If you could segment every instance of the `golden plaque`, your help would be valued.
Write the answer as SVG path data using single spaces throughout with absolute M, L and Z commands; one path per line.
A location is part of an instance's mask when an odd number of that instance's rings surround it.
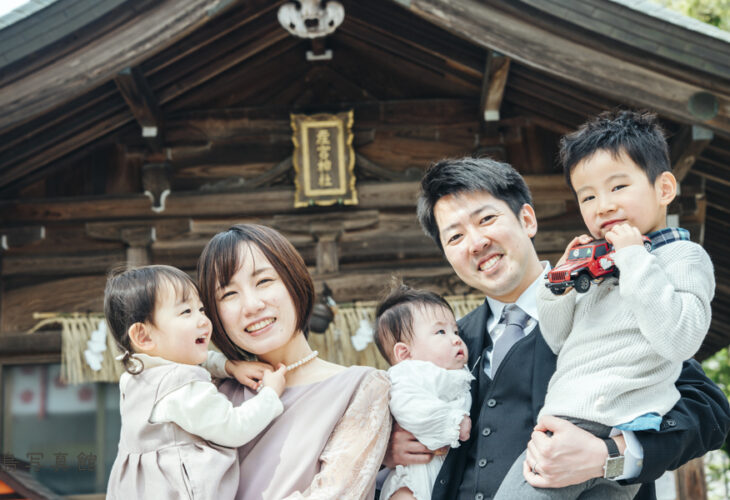
M 354 205 L 358 203 L 355 184 L 356 180 L 354 173 L 355 155 L 352 145 L 353 139 L 352 129 L 353 119 L 353 110 L 335 114 L 319 114 L 313 115 L 291 114 L 292 136 L 294 145 L 293 162 L 295 170 L 295 208 L 306 207 L 314 205 L 327 206 L 335 204 Z

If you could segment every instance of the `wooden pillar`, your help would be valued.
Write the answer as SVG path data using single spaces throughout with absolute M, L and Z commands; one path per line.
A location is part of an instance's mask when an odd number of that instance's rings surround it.
M 707 492 L 703 461 L 702 456 L 688 462 L 676 471 L 677 500 L 707 500 Z
M 338 272 L 339 268 L 339 264 L 337 244 L 341 232 L 326 232 L 313 235 L 317 241 L 316 254 L 316 273 L 319 275 Z
M 320 276 L 328 274 L 336 274 L 339 270 L 338 241 L 345 232 L 360 230 L 376 226 L 379 220 L 379 213 L 373 210 L 356 212 L 321 214 L 308 214 L 288 216 L 275 216 L 272 226 L 278 229 L 295 233 L 309 233 L 317 243 L 316 252 L 316 275 Z
M 157 235 L 155 226 L 151 224 L 126 225 L 110 223 L 86 223 L 86 232 L 90 237 L 105 240 L 116 241 L 120 241 L 126 245 L 126 267 L 129 268 L 147 265 L 151 264 L 151 245 L 155 242 Z
M 127 268 L 132 268 L 151 264 L 151 244 L 155 241 L 156 237 L 155 228 L 148 226 L 126 228 L 121 231 L 121 239 L 127 246 L 126 254 L 127 258 Z

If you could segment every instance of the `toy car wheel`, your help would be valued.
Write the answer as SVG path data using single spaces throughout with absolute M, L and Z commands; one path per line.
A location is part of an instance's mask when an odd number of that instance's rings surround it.
M 644 240 L 643 245 L 647 252 L 651 252 L 652 248 L 652 243 L 649 241 L 645 241 Z
M 586 274 L 581 274 L 575 281 L 574 286 L 575 290 L 579 293 L 584 293 L 588 291 L 590 287 L 591 282 L 589 276 Z

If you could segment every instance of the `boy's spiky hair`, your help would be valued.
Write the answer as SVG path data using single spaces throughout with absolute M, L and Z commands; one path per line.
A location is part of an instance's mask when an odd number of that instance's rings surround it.
M 657 122 L 656 115 L 651 113 L 621 110 L 604 112 L 580 126 L 576 131 L 564 136 L 560 143 L 560 159 L 568 185 L 575 192 L 570 175 L 577 164 L 601 150 L 610 152 L 615 157 L 623 153 L 645 172 L 652 185 L 658 176 L 665 171 L 671 171 L 667 144 L 663 130 Z

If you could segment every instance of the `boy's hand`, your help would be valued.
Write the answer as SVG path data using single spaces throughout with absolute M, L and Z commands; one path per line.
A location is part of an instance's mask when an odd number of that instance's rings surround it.
M 459 440 L 463 442 L 467 441 L 469 438 L 472 425 L 471 418 L 467 415 L 465 415 L 461 422 L 460 427 Z
M 276 392 L 278 396 L 281 396 L 285 387 L 285 380 L 286 366 L 280 363 L 276 371 L 271 371 L 269 370 L 264 373 L 262 383 L 262 387 L 270 387 Z
M 605 235 L 605 239 L 610 243 L 611 243 L 616 251 L 631 245 L 643 245 L 643 240 L 641 232 L 635 227 L 627 223 L 621 223 L 611 228 Z
M 227 360 L 225 364 L 225 369 L 227 373 L 241 384 L 256 391 L 266 371 L 273 371 L 273 367 L 267 363 L 256 361 L 235 361 Z

